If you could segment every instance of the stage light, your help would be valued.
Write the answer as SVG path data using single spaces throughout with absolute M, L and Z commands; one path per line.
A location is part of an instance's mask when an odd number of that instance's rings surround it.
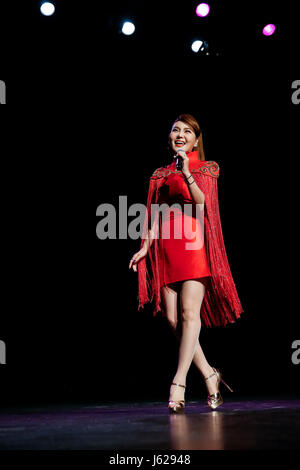
M 203 54 L 206 53 L 206 55 L 209 55 L 209 47 L 208 42 L 202 39 L 195 39 L 191 45 L 191 50 L 192 48 L 193 52 L 198 53 L 198 52 Z
M 203 46 L 203 41 L 199 40 L 195 40 L 192 44 L 191 46 L 192 50 L 196 53 L 200 50 L 201 46 Z
M 45 16 L 52 16 L 55 11 L 55 7 L 53 3 L 49 2 L 43 2 L 41 5 L 40 9 L 41 13 Z
M 208 15 L 210 10 L 210 6 L 206 3 L 201 3 L 197 6 L 196 11 L 197 16 L 204 17 Z
M 262 32 L 265 36 L 269 36 L 273 34 L 275 32 L 275 28 L 276 29 L 274 24 L 270 24 L 266 25 L 263 29 Z
M 123 23 L 122 29 L 122 33 L 126 35 L 131 35 L 133 34 L 135 30 L 135 26 L 132 22 L 128 21 L 127 21 Z

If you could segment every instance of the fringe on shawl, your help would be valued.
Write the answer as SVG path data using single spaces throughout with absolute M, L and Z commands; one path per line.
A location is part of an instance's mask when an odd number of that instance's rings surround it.
M 138 265 L 138 278 L 139 282 L 138 293 L 138 310 L 144 308 L 144 304 L 150 302 L 154 302 L 154 317 L 158 311 L 162 310 L 160 290 L 159 263 L 158 243 L 159 231 L 159 212 L 156 206 L 158 199 L 158 188 L 163 182 L 163 178 L 159 179 L 152 179 L 151 177 L 150 181 L 147 200 L 147 209 L 144 222 L 140 248 L 141 248 L 148 237 L 148 230 L 152 229 L 153 240 L 146 257 L 141 260 Z M 147 260 L 150 265 L 148 268 L 147 264 Z
M 222 231 L 219 208 L 217 178 L 210 176 L 195 172 L 193 175 L 196 183 L 205 195 L 205 203 L 204 224 L 206 253 L 211 272 L 211 275 L 201 307 L 201 317 L 205 326 L 209 327 L 216 326 L 224 326 L 229 323 L 234 323 L 240 316 L 243 310 L 231 272 L 226 252 Z

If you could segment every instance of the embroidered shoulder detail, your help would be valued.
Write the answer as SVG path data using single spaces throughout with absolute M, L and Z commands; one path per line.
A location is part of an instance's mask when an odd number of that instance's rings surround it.
M 159 167 L 161 168 L 157 168 L 153 173 L 151 177 L 152 178 L 156 179 L 157 178 L 165 176 L 165 174 L 168 170 L 168 168 L 166 167 Z
M 214 177 L 218 178 L 219 176 L 219 172 L 220 168 L 217 162 L 213 161 L 207 161 L 205 165 L 202 166 L 198 169 L 200 170 L 194 170 L 195 171 L 199 171 L 204 174 L 207 174 Z M 192 169 L 191 172 L 194 171 Z
M 189 169 L 192 174 L 194 173 L 203 174 L 218 178 L 219 176 L 219 166 L 217 162 L 213 161 L 205 161 L 202 165 L 201 163 L 197 169 Z M 179 170 L 174 170 L 170 168 L 171 164 L 166 167 L 161 167 L 155 170 L 151 177 L 151 179 L 157 179 L 165 177 L 171 174 L 178 174 L 182 175 L 182 172 Z

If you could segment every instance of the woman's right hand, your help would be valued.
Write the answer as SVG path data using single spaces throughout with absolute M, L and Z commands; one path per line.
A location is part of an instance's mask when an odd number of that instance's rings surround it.
M 134 254 L 130 261 L 129 265 L 129 269 L 133 268 L 133 271 L 137 272 L 137 264 L 145 257 L 147 253 L 147 249 L 143 247 L 138 252 Z

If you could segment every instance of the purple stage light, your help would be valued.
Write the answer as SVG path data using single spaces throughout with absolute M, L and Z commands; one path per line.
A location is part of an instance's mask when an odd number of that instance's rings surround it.
M 266 25 L 263 29 L 262 32 L 265 36 L 269 36 L 273 34 L 275 32 L 275 28 L 276 29 L 274 24 L 270 24 Z
M 208 15 L 210 10 L 210 6 L 206 3 L 201 3 L 197 6 L 196 11 L 197 16 L 204 17 Z

